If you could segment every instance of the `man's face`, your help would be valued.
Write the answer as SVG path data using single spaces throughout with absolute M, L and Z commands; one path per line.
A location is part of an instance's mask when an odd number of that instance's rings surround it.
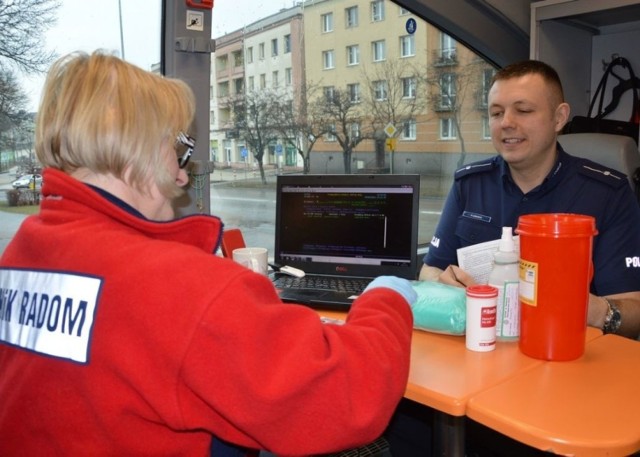
M 568 116 L 568 105 L 561 103 L 557 96 L 539 74 L 530 74 L 525 76 L 496 81 L 491 88 L 488 96 L 489 110 L 489 122 L 493 144 L 497 151 L 512 168 L 521 169 L 547 162 L 555 155 L 556 137 L 564 125 Z

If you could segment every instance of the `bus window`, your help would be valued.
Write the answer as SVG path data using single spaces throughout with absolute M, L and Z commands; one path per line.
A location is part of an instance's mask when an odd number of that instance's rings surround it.
M 394 2 L 387 0 L 370 0 L 303 2 L 282 10 L 276 7 L 259 18 L 247 18 L 239 27 L 222 29 L 220 25 L 230 23 L 224 0 L 219 0 L 213 10 L 213 28 L 216 50 L 212 58 L 210 126 L 211 160 L 215 162 L 211 200 L 212 212 L 221 216 L 227 226 L 242 227 L 248 244 L 263 245 L 273 249 L 273 195 L 272 191 L 276 175 L 286 173 L 417 173 L 422 176 L 419 244 L 424 247 L 429 243 L 450 185 L 453 171 L 462 165 L 495 154 L 487 130 L 486 95 L 494 67 L 450 36 Z
M 487 128 L 486 94 L 495 67 L 452 37 L 391 0 L 336 0 L 296 2 L 287 8 L 276 2 L 254 2 L 250 0 L 216 0 L 211 15 L 211 37 L 215 42 L 215 51 L 211 55 L 206 126 L 210 129 L 195 140 L 208 142 L 204 158 L 215 165 L 205 186 L 200 180 L 192 182 L 191 197 L 209 191 L 211 204 L 201 210 L 220 216 L 227 227 L 241 227 L 248 245 L 266 246 L 272 253 L 274 238 L 274 189 L 278 173 L 416 173 L 421 175 L 420 229 L 419 244 L 425 248 L 431 239 L 456 167 L 494 154 Z M 160 0 L 89 2 L 61 0 L 55 11 L 56 21 L 46 28 L 43 48 L 59 55 L 75 50 L 108 49 L 147 70 L 161 71 L 161 22 L 163 4 Z M 22 87 L 29 101 L 19 109 L 34 114 L 43 80 L 42 74 L 27 74 Z M 33 156 L 24 142 L 11 159 Z M 29 134 L 33 124 L 18 126 Z

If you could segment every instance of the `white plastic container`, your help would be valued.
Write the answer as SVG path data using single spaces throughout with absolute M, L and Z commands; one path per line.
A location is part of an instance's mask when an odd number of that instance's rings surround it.
M 466 288 L 466 348 L 473 351 L 486 352 L 494 350 L 496 343 L 496 301 L 498 293 L 497 288 L 487 285 L 474 285 Z
M 519 256 L 516 251 L 511 227 L 503 227 L 499 248 L 494 255 L 494 265 L 488 279 L 488 284 L 498 289 L 496 325 L 496 339 L 504 341 L 514 341 L 519 338 L 520 328 L 519 274 Z

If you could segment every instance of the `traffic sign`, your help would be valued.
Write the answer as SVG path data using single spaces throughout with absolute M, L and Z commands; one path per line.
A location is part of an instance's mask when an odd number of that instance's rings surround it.
M 395 134 L 397 130 L 393 124 L 390 123 L 385 126 L 384 131 L 387 136 L 387 137 L 392 138 Z

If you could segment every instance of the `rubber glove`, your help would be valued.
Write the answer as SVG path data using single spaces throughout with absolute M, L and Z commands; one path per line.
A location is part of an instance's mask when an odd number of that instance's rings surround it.
M 399 293 L 407 302 L 411 307 L 417 298 L 417 294 L 409 281 L 405 279 L 393 276 L 379 276 L 372 280 L 365 289 L 364 292 L 379 287 L 383 287 L 391 289 Z

